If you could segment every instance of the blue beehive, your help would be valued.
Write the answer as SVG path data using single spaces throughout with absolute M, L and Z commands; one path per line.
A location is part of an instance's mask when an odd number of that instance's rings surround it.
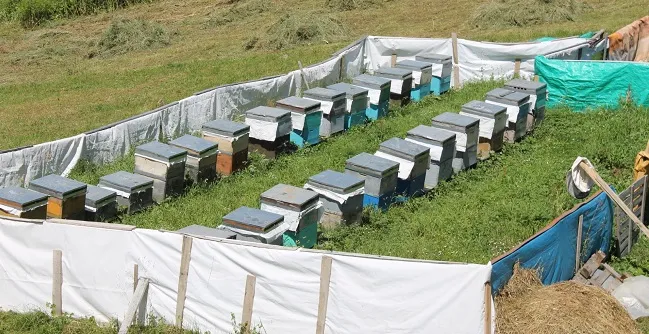
M 262 210 L 279 214 L 284 215 L 284 221 L 289 225 L 288 229 L 284 234 L 286 239 L 283 246 L 293 246 L 295 245 L 307 248 L 311 248 L 316 244 L 317 238 L 317 227 L 321 212 L 321 205 L 319 202 L 319 195 L 315 192 L 301 188 L 283 184 L 278 184 L 260 195 L 261 207 Z
M 320 128 L 322 113 L 320 109 L 322 103 L 311 100 L 292 96 L 276 102 L 276 107 L 291 111 L 292 124 L 293 130 L 290 136 L 290 140 L 297 146 L 301 148 L 307 144 L 314 145 L 320 143 Z
M 352 127 L 366 123 L 367 119 L 366 110 L 369 104 L 368 97 L 368 89 L 346 83 L 338 83 L 327 87 L 327 88 L 343 92 L 346 94 L 346 104 L 345 125 L 345 129 L 348 129 Z
M 403 60 L 396 63 L 396 67 L 411 70 L 413 78 L 412 83 L 412 87 L 410 95 L 412 100 L 419 101 L 430 93 L 430 89 L 432 76 L 432 64 L 430 63 L 413 60 Z
M 366 111 L 366 115 L 369 120 L 376 120 L 385 116 L 388 114 L 391 86 L 391 80 L 386 78 L 364 74 L 361 75 L 353 78 L 353 85 L 368 89 L 368 95 L 369 103 Z
M 403 106 L 409 103 L 412 86 L 412 70 L 401 68 L 383 67 L 375 71 L 374 75 L 381 77 L 386 78 L 391 80 L 390 95 L 390 99 L 395 101 Z
M 336 133 L 344 131 L 344 122 L 346 106 L 346 97 L 344 92 L 320 87 L 317 87 L 304 91 L 303 96 L 305 98 L 320 102 L 321 104 L 322 117 L 319 134 L 323 137 L 328 137 Z
M 450 89 L 452 66 L 452 58 L 453 57 L 441 54 L 421 54 L 414 57 L 418 61 L 427 62 L 433 64 L 431 84 L 430 91 L 436 95 L 440 95 L 446 92 Z
M 370 206 L 386 210 L 393 202 L 398 180 L 399 163 L 364 152 L 351 158 L 346 161 L 345 172 L 365 179 L 365 193 L 363 203 L 364 207 Z
M 397 194 L 409 197 L 419 195 L 423 193 L 425 181 L 425 176 L 430 164 L 430 155 L 428 147 L 399 138 L 391 138 L 381 144 L 375 155 L 398 162 L 399 164 L 398 180 L 396 190 Z

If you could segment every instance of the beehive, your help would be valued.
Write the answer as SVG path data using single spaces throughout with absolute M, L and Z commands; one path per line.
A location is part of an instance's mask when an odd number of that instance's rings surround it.
M 502 88 L 498 88 L 491 91 L 486 94 L 486 102 L 507 108 L 508 120 L 508 127 L 504 138 L 510 142 L 517 141 L 524 137 L 527 131 L 527 117 L 530 111 L 529 94 L 518 92 L 514 92 L 510 90 Z
M 429 167 L 430 163 L 430 157 L 429 148 L 400 138 L 392 138 L 381 143 L 378 150 L 374 155 L 391 160 L 399 163 L 398 182 L 397 181 L 396 194 L 408 197 L 419 195 L 423 193 L 425 180 L 425 174 Z
M 284 217 L 283 215 L 258 209 L 243 206 L 229 213 L 223 217 L 222 226 L 231 231 L 237 234 L 236 240 L 250 241 L 276 245 L 283 245 L 283 235 L 287 230 L 288 224 L 284 223 Z
M 430 165 L 425 177 L 425 182 L 424 187 L 429 190 L 434 188 L 438 185 L 439 181 L 444 181 L 450 179 L 453 173 L 452 163 L 456 153 L 456 134 L 450 131 L 430 126 L 420 125 L 408 131 L 406 136 L 406 140 L 428 147 L 430 151 Z
M 456 154 L 453 160 L 453 169 L 455 173 L 477 165 L 477 147 L 479 135 L 479 119 L 463 115 L 447 112 L 437 116 L 432 119 L 432 126 L 454 132 L 456 135 Z
M 412 71 L 412 88 L 410 94 L 411 99 L 415 101 L 419 101 L 430 93 L 432 74 L 432 63 L 424 62 L 413 60 L 403 60 L 396 63 L 396 67 L 406 69 Z
M 345 172 L 365 179 L 365 192 L 363 205 L 375 207 L 382 209 L 387 209 L 392 203 L 395 193 L 398 180 L 399 163 L 364 152 L 351 158 L 346 161 Z
M 289 110 L 291 113 L 292 131 L 290 135 L 290 139 L 297 147 L 301 148 L 308 144 L 313 145 L 320 143 L 320 128 L 322 116 L 322 112 L 320 111 L 321 103 L 317 101 L 291 96 L 290 97 L 277 101 L 276 106 L 281 109 Z
M 153 189 L 154 179 L 144 176 L 136 174 L 132 174 L 124 171 L 120 171 L 115 173 L 101 177 L 98 186 L 115 192 L 117 195 L 117 201 L 118 205 L 126 207 L 126 213 L 131 214 L 143 210 L 153 205 Z
M 485 102 L 473 100 L 463 105 L 460 114 L 477 118 L 480 120 L 479 129 L 479 152 L 484 147 L 488 152 L 492 150 L 497 152 L 501 150 L 503 145 L 504 133 L 507 127 L 508 120 L 507 111 L 505 107 L 487 103 Z
M 309 178 L 305 188 L 313 191 L 319 194 L 323 207 L 324 212 L 319 224 L 325 227 L 334 227 L 342 223 L 348 224 L 360 221 L 362 215 L 364 191 L 364 179 L 360 177 L 330 170 L 327 170 Z
M 214 142 L 218 144 L 219 152 L 217 158 L 217 173 L 224 175 L 230 175 L 244 168 L 248 159 L 248 149 L 250 128 L 248 125 L 227 120 L 215 120 L 202 125 L 202 135 L 204 139 Z
M 370 120 L 375 120 L 387 116 L 389 107 L 391 87 L 391 80 L 386 78 L 365 74 L 353 78 L 353 85 L 368 89 L 368 97 L 369 103 L 366 112 L 366 117 Z
M 303 91 L 303 98 L 314 100 L 321 103 L 321 108 L 322 116 L 319 133 L 321 137 L 328 137 L 336 133 L 342 132 L 345 128 L 344 122 L 346 106 L 346 93 L 325 88 L 318 87 Z
M 250 133 L 249 150 L 262 154 L 270 159 L 276 158 L 278 154 L 288 151 L 292 129 L 291 112 L 283 109 L 261 106 L 250 110 L 246 112 L 246 118 L 245 122 L 250 126 Z
M 153 201 L 160 203 L 170 196 L 176 196 L 181 194 L 184 190 L 185 166 L 187 158 L 187 151 L 167 144 L 161 143 L 156 141 L 147 143 L 136 147 L 135 154 L 135 166 L 134 173 L 154 179 L 153 190 Z
M 505 88 L 511 90 L 528 94 L 530 95 L 530 103 L 531 113 L 533 117 L 532 124 L 528 121 L 527 130 L 529 131 L 542 122 L 544 118 L 547 99 L 547 84 L 540 82 L 518 79 L 514 79 L 505 84 Z
M 48 195 L 33 190 L 17 187 L 9 187 L 5 188 L 0 188 L 0 216 L 12 216 L 29 219 L 44 219 L 47 217 Z
M 31 181 L 28 188 L 44 194 L 48 195 L 47 216 L 53 218 L 80 220 L 85 219 L 85 200 L 87 189 L 87 185 L 83 183 L 57 175 L 53 174 Z
M 345 129 L 348 129 L 352 127 L 366 123 L 367 119 L 366 111 L 369 105 L 368 94 L 369 90 L 368 89 L 356 86 L 346 83 L 339 83 L 332 85 L 326 87 L 329 89 L 344 92 L 346 96 L 346 111 L 344 123 L 345 123 Z
M 450 89 L 452 66 L 452 57 L 447 55 L 439 54 L 430 54 L 421 54 L 416 56 L 415 60 L 433 64 L 432 69 L 432 75 L 430 91 L 436 95 L 440 95 L 446 92 Z
M 214 142 L 201 138 L 189 135 L 185 135 L 181 137 L 169 142 L 169 144 L 180 149 L 187 151 L 187 158 L 185 166 L 185 178 L 193 183 L 198 183 L 214 181 L 217 177 L 217 173 L 216 169 L 218 152 L 218 144 Z
M 118 210 L 117 197 L 116 192 L 96 186 L 88 185 L 85 203 L 85 209 L 86 213 L 85 220 L 90 221 L 103 222 L 107 222 L 111 221 L 117 217 Z
M 410 102 L 410 96 L 412 88 L 412 70 L 401 68 L 383 67 L 375 71 L 374 75 L 381 77 L 386 78 L 391 80 L 390 91 L 390 99 L 396 101 L 399 105 L 404 106 Z

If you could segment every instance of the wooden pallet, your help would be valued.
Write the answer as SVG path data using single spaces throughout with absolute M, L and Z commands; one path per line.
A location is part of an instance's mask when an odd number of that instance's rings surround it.
M 618 257 L 623 257 L 630 253 L 633 246 L 637 241 L 640 232 L 638 228 L 624 212 L 616 205 L 614 212 L 614 219 L 616 230 L 616 248 Z M 644 216 L 645 206 L 645 202 L 647 186 L 647 175 L 635 181 L 628 189 L 621 192 L 619 196 L 623 201 L 644 224 L 645 222 Z
M 589 260 L 578 270 L 576 275 L 572 280 L 588 285 L 598 286 L 611 293 L 623 282 L 626 276 L 620 274 L 607 264 L 602 262 L 605 260 L 606 256 L 603 252 L 599 251 L 597 253 L 593 254 Z

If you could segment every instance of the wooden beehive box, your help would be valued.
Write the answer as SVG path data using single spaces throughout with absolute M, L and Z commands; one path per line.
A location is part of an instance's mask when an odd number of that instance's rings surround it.
M 113 191 L 117 193 L 117 201 L 119 205 L 126 207 L 127 213 L 131 214 L 145 209 L 153 205 L 153 189 L 154 179 L 144 176 L 136 174 L 132 174 L 124 171 L 120 171 L 115 173 L 101 177 L 98 186 Z
M 83 220 L 85 217 L 85 200 L 87 189 L 87 185 L 83 183 L 57 175 L 53 174 L 31 181 L 29 185 L 29 188 L 49 196 L 47 208 L 47 216 L 53 218 Z
M 33 190 L 17 187 L 9 187 L 5 188 L 0 188 L 0 216 L 12 216 L 29 219 L 46 219 L 47 213 L 48 195 Z
M 291 112 L 284 109 L 262 106 L 251 109 L 246 112 L 246 122 L 250 127 L 250 133 L 249 150 L 263 155 L 270 159 L 276 158 L 278 154 L 289 151 L 290 134 L 292 130 Z
M 170 145 L 188 151 L 185 167 L 185 177 L 194 183 L 207 182 L 215 180 L 217 175 L 216 169 L 218 152 L 218 144 L 214 142 L 201 138 L 195 137 L 190 135 L 186 135 L 169 142 Z

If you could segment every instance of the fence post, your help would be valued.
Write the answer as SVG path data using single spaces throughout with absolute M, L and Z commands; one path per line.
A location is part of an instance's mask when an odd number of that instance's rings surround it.
M 53 268 L 52 291 L 52 299 L 53 313 L 56 317 L 62 315 L 62 285 L 63 281 L 62 274 L 62 250 L 53 250 Z
M 578 221 L 578 227 L 576 245 L 576 251 L 575 268 L 575 272 L 576 274 L 579 270 L 581 266 L 581 252 L 582 242 L 583 220 L 583 215 L 580 215 Z
M 521 59 L 515 59 L 515 65 L 514 74 L 514 78 L 516 78 L 520 77 L 520 71 L 521 63 Z
M 329 256 L 323 256 L 321 262 L 320 286 L 319 295 L 318 313 L 316 330 L 316 334 L 324 334 L 327 310 L 329 292 L 331 272 L 332 266 L 332 258 Z
M 391 56 L 391 67 L 395 67 L 397 62 L 397 55 L 393 53 Z
M 451 36 L 452 40 L 453 64 L 453 69 L 454 85 L 455 89 L 460 88 L 460 80 L 458 52 L 457 37 L 457 35 L 454 31 Z
M 242 313 L 242 320 L 241 325 L 247 330 L 243 333 L 249 334 L 253 327 L 252 320 L 252 316 L 254 300 L 256 283 L 256 277 L 253 275 L 247 275 L 246 281 L 244 297 Z
M 484 333 L 487 334 L 491 334 L 492 323 L 491 310 L 492 299 L 491 292 L 491 285 L 489 281 L 487 281 L 484 286 L 484 298 L 485 312 L 484 329 Z
M 187 283 L 190 259 L 191 259 L 192 238 L 187 236 L 183 236 L 182 251 L 180 267 L 179 279 L 178 284 L 178 291 L 176 305 L 176 327 L 182 328 L 185 298 L 186 298 L 187 287 Z

